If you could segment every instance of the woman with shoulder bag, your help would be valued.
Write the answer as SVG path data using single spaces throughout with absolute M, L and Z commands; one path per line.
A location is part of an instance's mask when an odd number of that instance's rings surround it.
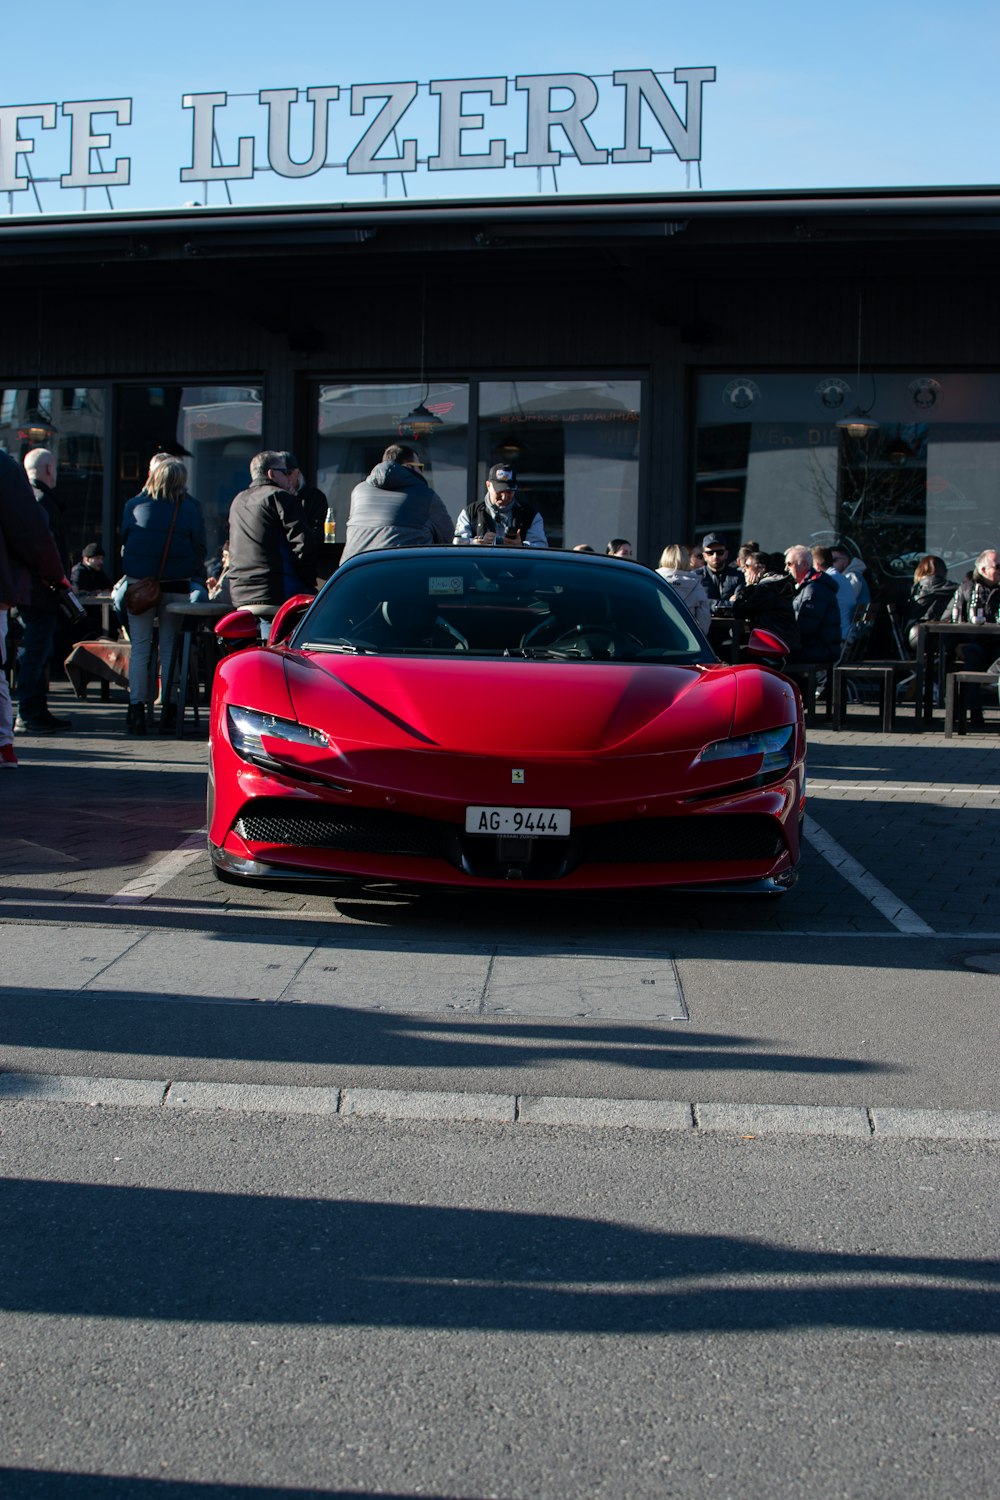
M 159 655 L 161 676 L 167 672 L 180 617 L 167 611 L 167 604 L 189 602 L 192 578 L 201 573 L 206 549 L 203 519 L 197 502 L 186 492 L 187 472 L 185 465 L 175 458 L 164 458 L 152 466 L 143 491 L 126 504 L 122 523 L 122 564 L 128 583 L 125 606 L 131 649 L 129 675 L 130 693 L 127 732 L 138 735 L 146 732 L 146 703 L 151 681 L 153 628 L 159 625 Z M 176 703 L 161 704 L 160 733 L 172 732 L 176 724 Z

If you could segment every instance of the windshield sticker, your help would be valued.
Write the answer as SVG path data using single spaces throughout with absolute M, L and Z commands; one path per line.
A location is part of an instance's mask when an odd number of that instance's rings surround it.
M 431 576 L 428 581 L 428 591 L 431 596 L 454 595 L 461 595 L 464 591 L 464 581 L 461 575 L 455 576 Z

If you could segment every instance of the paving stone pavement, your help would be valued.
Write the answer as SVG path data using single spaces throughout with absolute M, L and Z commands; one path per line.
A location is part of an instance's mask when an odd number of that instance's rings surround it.
M 0 776 L 0 919 L 32 919 L 85 897 L 106 900 L 186 842 L 194 845 L 204 824 L 207 715 L 181 738 L 124 735 L 125 700 L 75 702 L 66 684 L 54 684 L 52 706 L 74 718 L 72 733 L 44 738 L 18 737 L 19 769 Z M 991 709 L 986 733 L 945 739 L 940 729 L 922 734 L 876 732 L 868 709 L 854 707 L 846 731 L 809 731 L 808 813 L 843 849 L 935 930 L 974 934 L 1000 931 L 995 870 L 1000 869 L 999 717 Z M 858 889 L 824 871 L 807 849 L 811 875 L 762 919 L 760 907 L 730 900 L 670 903 L 685 927 L 699 929 L 765 927 L 778 932 L 807 926 L 861 932 L 882 930 L 885 924 Z M 317 903 L 298 892 L 219 887 L 206 860 L 186 861 L 183 899 L 210 907 L 291 916 Z M 177 888 L 166 885 L 159 899 Z

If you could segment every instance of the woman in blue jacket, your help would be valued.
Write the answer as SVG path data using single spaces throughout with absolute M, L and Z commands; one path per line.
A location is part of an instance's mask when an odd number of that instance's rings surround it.
M 165 674 L 172 653 L 179 616 L 167 612 L 167 604 L 189 602 L 192 578 L 202 574 L 206 548 L 203 519 L 197 502 L 186 492 L 187 472 L 185 465 L 175 458 L 164 458 L 152 466 L 143 491 L 126 504 L 122 524 L 122 567 L 130 583 L 158 575 L 162 594 L 158 605 L 142 614 L 127 613 L 127 628 L 132 647 L 129 674 L 130 690 L 127 731 L 136 735 L 146 733 L 146 702 L 156 694 L 152 683 L 152 645 L 154 624 L 159 626 L 160 675 Z M 176 724 L 176 702 L 161 704 L 160 733 L 171 732 Z M 173 691 L 177 693 L 180 685 L 175 681 Z

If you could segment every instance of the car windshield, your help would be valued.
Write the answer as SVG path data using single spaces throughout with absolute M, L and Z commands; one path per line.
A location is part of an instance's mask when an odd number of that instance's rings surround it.
M 555 553 L 444 549 L 440 552 L 395 550 L 365 556 L 336 574 L 291 637 L 290 646 L 304 650 L 392 655 L 454 655 L 559 661 L 713 661 L 716 656 L 670 588 L 655 573 L 608 559 L 569 557 Z

